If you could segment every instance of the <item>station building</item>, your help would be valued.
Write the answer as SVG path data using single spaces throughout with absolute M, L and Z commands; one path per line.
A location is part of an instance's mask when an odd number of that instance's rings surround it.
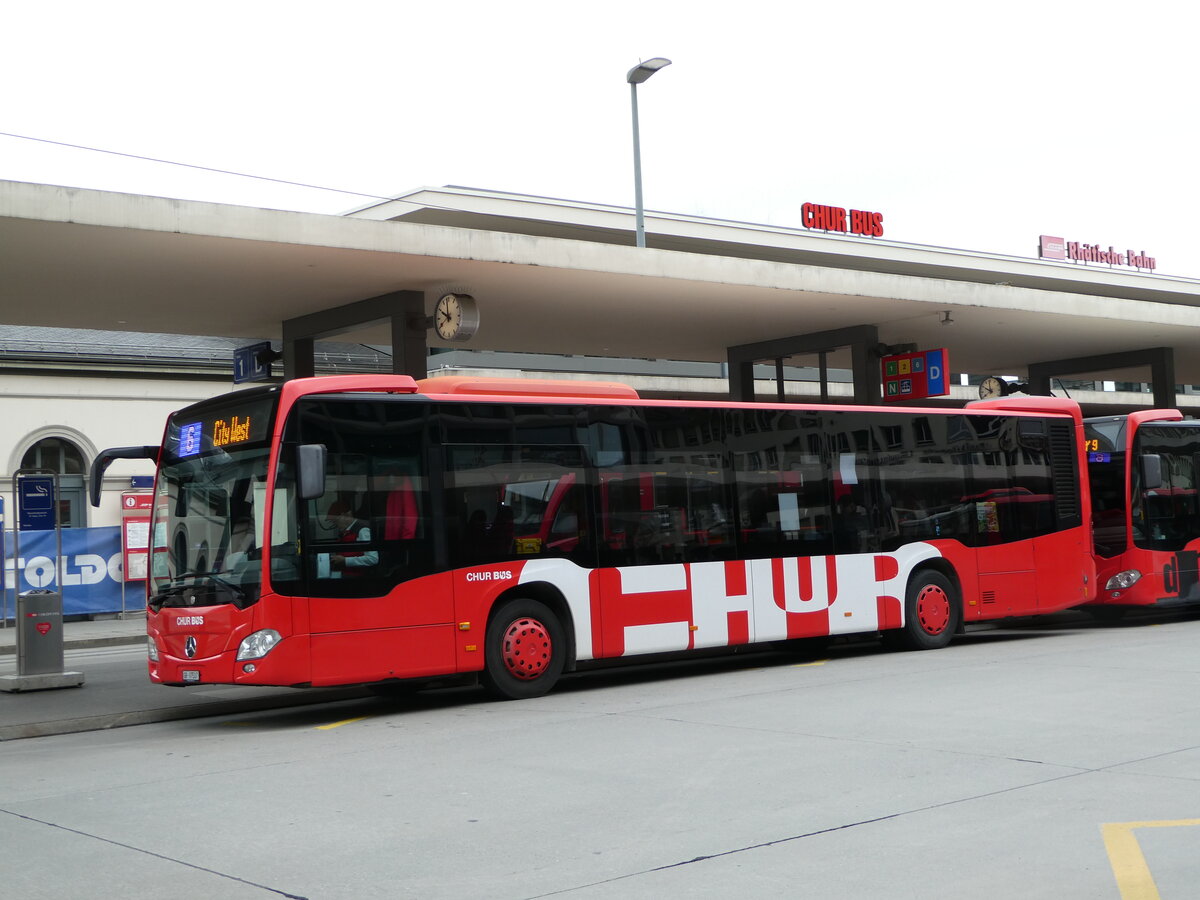
M 335 217 L 0 181 L 0 339 L 1 493 L 11 505 L 11 472 L 28 465 L 55 469 L 63 476 L 64 525 L 104 525 L 118 521 L 120 495 L 148 473 L 128 464 L 110 470 L 100 511 L 86 507 L 86 464 L 103 447 L 158 443 L 169 411 L 233 388 L 233 353 L 264 342 L 283 357 L 271 369 L 275 378 L 364 371 L 428 374 L 509 374 L 515 369 L 544 377 L 623 380 L 647 396 L 860 403 L 892 403 L 884 362 L 937 349 L 947 353 L 946 393 L 914 402 L 961 405 L 977 397 L 983 379 L 994 375 L 1027 391 L 1072 396 L 1092 415 L 1159 406 L 1200 407 L 1200 280 L 1160 274 L 1153 254 L 1052 236 L 1031 235 L 1029 258 L 900 243 L 886 235 L 884 214 L 806 203 L 794 229 L 647 212 L 647 247 L 634 247 L 630 209 L 461 188 L 422 189 Z M 467 298 L 469 329 L 441 336 L 431 325 L 439 299 Z

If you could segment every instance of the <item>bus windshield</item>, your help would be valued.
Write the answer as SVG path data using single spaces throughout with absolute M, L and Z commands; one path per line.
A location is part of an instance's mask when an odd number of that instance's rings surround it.
M 1125 445 L 1127 420 L 1125 416 L 1085 419 L 1085 444 L 1089 485 L 1092 504 L 1092 521 L 1094 546 L 1098 556 L 1111 558 L 1125 552 L 1128 546 L 1127 527 L 1128 508 L 1125 464 L 1126 458 Z
M 1200 484 L 1200 437 L 1193 423 L 1165 424 L 1142 424 L 1136 433 L 1133 452 L 1140 465 L 1132 467 L 1130 491 L 1131 518 L 1133 525 L 1133 542 L 1138 548 L 1172 552 L 1181 550 L 1200 533 L 1200 506 L 1197 501 Z M 1140 462 L 1155 455 L 1159 459 L 1160 484 L 1146 484 Z
M 228 401 L 220 407 L 206 409 L 204 403 L 175 414 L 169 424 L 156 486 L 150 541 L 151 556 L 149 604 L 154 608 L 232 604 L 242 608 L 258 600 L 262 581 L 261 558 L 267 516 L 266 487 L 270 449 L 268 441 L 273 402 L 261 397 L 255 402 Z
M 265 512 L 265 483 L 269 451 L 266 447 L 192 459 L 162 467 L 157 484 L 152 531 L 151 605 L 160 606 L 211 605 L 228 602 L 242 607 L 257 599 L 261 578 L 261 550 Z

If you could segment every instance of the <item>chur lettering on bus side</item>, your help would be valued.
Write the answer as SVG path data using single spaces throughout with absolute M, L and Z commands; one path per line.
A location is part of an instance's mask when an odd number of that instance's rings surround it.
M 589 619 L 592 632 L 592 655 L 597 658 L 652 653 L 896 628 L 903 624 L 902 601 L 909 572 L 916 563 L 940 555 L 935 548 L 918 542 L 892 554 L 870 554 L 696 563 L 595 570 L 589 609 L 576 612 L 575 620 Z

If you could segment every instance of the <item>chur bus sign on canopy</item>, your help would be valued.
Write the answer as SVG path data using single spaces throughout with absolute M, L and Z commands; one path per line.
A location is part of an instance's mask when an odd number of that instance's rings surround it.
M 883 233 L 883 215 L 879 213 L 811 203 L 803 203 L 801 210 L 801 222 L 804 228 L 876 237 L 881 237 Z

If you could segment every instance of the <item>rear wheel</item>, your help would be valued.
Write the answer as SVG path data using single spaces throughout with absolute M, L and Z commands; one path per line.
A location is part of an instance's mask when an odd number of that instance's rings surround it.
M 944 647 L 949 643 L 958 627 L 961 605 L 958 593 L 948 578 L 939 572 L 927 570 L 915 573 L 908 586 L 905 607 L 905 625 L 896 635 L 899 644 L 906 649 L 919 650 L 938 649 Z
M 530 599 L 519 598 L 507 602 L 496 611 L 488 625 L 485 641 L 485 667 L 482 677 L 484 685 L 492 695 L 502 699 L 525 699 L 543 695 L 553 687 L 564 669 L 567 642 L 565 632 L 557 615 L 546 604 Z

